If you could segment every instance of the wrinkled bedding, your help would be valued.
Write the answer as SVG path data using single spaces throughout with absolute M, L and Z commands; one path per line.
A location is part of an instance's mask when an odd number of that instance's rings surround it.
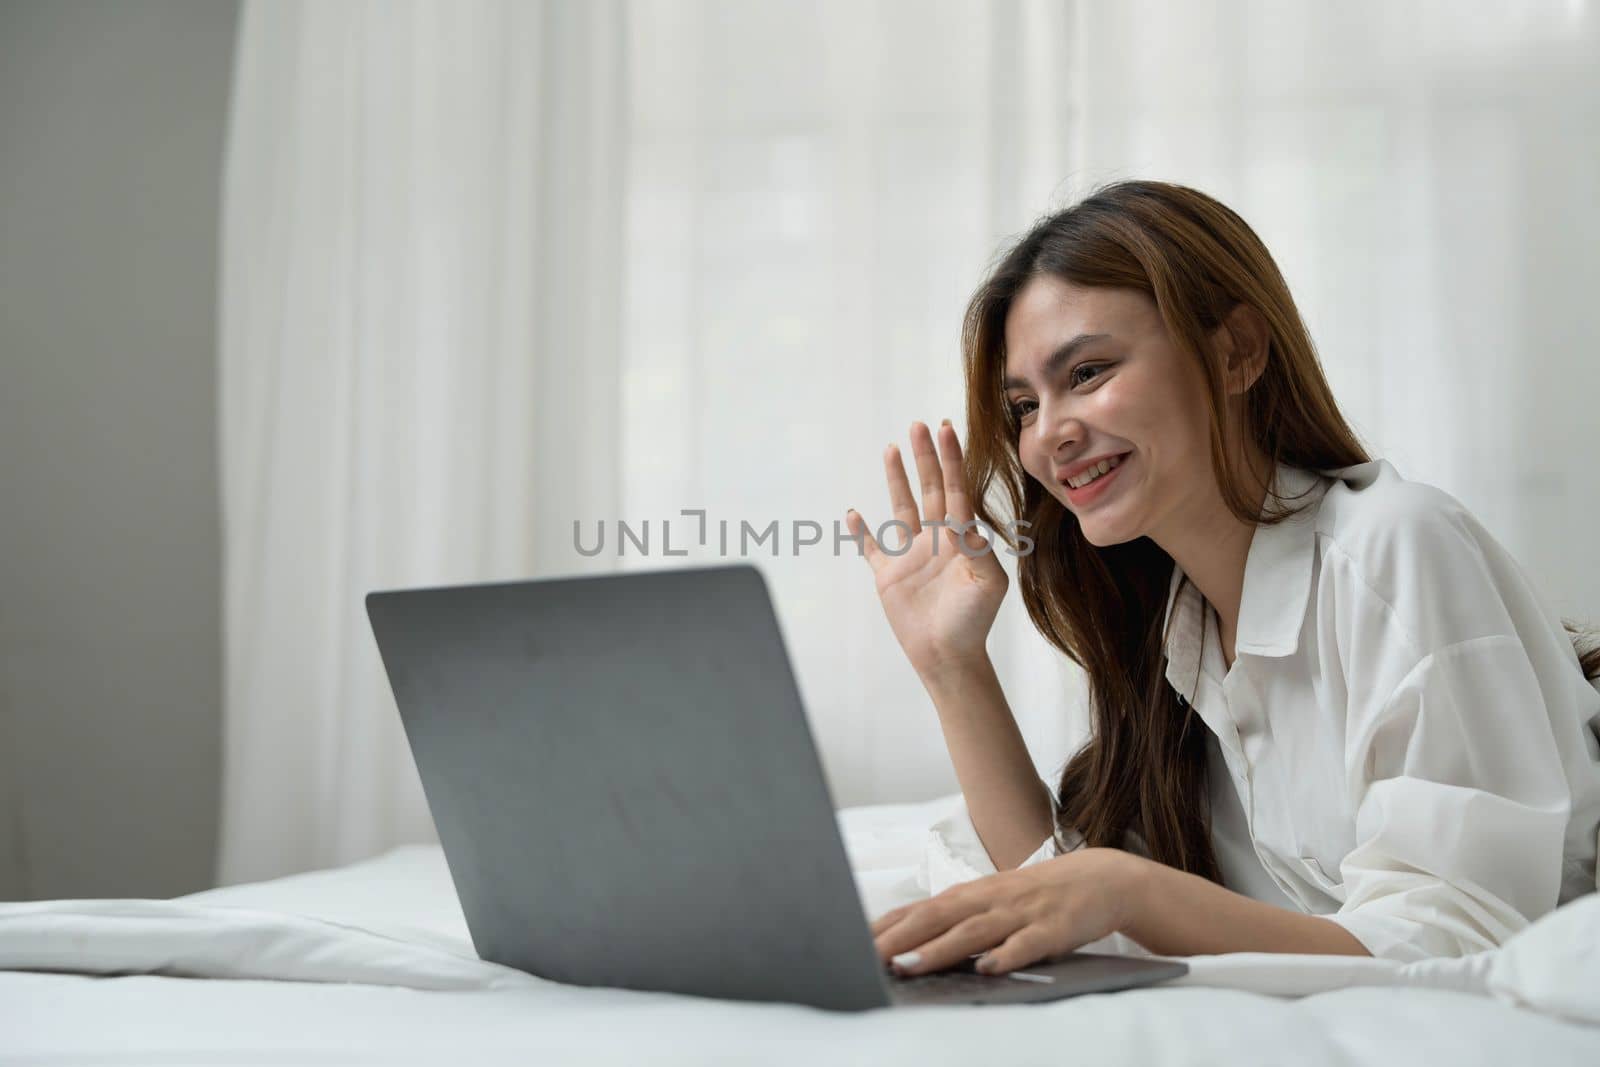
M 476 959 L 441 853 L 435 846 L 410 846 L 353 866 L 160 901 L 61 901 L 0 905 L 0 1063 L 172 1063 L 524 1061 L 531 1056 L 583 1061 L 714 1062 L 969 1062 L 1004 1045 L 1008 1061 L 1033 1062 L 1185 1063 L 1252 1062 L 1403 1063 L 1445 1054 L 1457 1062 L 1600 1063 L 1600 895 L 1574 901 L 1490 954 L 1413 965 L 1372 959 L 1254 954 L 1189 957 L 1190 975 L 1159 987 L 1037 1005 L 900 1009 L 852 1015 L 793 1006 L 721 1002 L 667 994 L 564 986 Z M 838 815 L 864 906 L 871 916 L 984 871 L 958 796 L 925 803 L 845 809 Z

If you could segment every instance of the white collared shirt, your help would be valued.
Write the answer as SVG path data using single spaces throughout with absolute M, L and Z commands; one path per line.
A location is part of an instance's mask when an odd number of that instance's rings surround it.
M 1168 600 L 1167 680 L 1210 729 L 1214 844 L 1227 886 L 1244 894 L 1339 921 L 1376 956 L 1407 960 L 1487 950 L 1566 900 L 1595 889 L 1600 813 L 1600 687 L 1583 677 L 1568 632 L 1512 558 L 1459 502 L 1440 489 L 1403 479 L 1386 460 L 1317 473 L 1279 465 L 1273 492 L 1306 511 L 1275 526 L 1258 526 L 1249 547 L 1232 668 L 1224 666 L 1215 612 L 1175 565 Z

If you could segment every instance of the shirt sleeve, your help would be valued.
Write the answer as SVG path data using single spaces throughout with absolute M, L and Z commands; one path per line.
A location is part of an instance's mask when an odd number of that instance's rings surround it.
M 1405 961 L 1486 951 L 1556 906 L 1560 888 L 1564 834 L 1572 802 L 1536 673 L 1522 644 L 1511 635 L 1490 635 L 1453 643 L 1424 656 L 1372 714 L 1352 713 L 1347 725 L 1347 775 L 1356 796 L 1355 845 L 1340 864 L 1347 895 L 1341 910 L 1331 916 L 1377 956 Z

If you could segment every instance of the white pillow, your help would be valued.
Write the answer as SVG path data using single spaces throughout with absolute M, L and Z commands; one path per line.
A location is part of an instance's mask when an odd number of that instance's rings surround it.
M 1488 988 L 1497 998 L 1544 1013 L 1600 1025 L 1600 892 L 1572 900 L 1513 936 L 1495 953 L 1488 977 Z

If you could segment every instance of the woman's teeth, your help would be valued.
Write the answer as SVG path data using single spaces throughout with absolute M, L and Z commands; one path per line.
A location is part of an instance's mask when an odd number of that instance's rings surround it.
M 1081 488 L 1119 465 L 1123 457 L 1119 456 L 1099 461 L 1098 465 L 1090 468 L 1077 477 L 1068 479 L 1068 484 L 1073 488 Z

